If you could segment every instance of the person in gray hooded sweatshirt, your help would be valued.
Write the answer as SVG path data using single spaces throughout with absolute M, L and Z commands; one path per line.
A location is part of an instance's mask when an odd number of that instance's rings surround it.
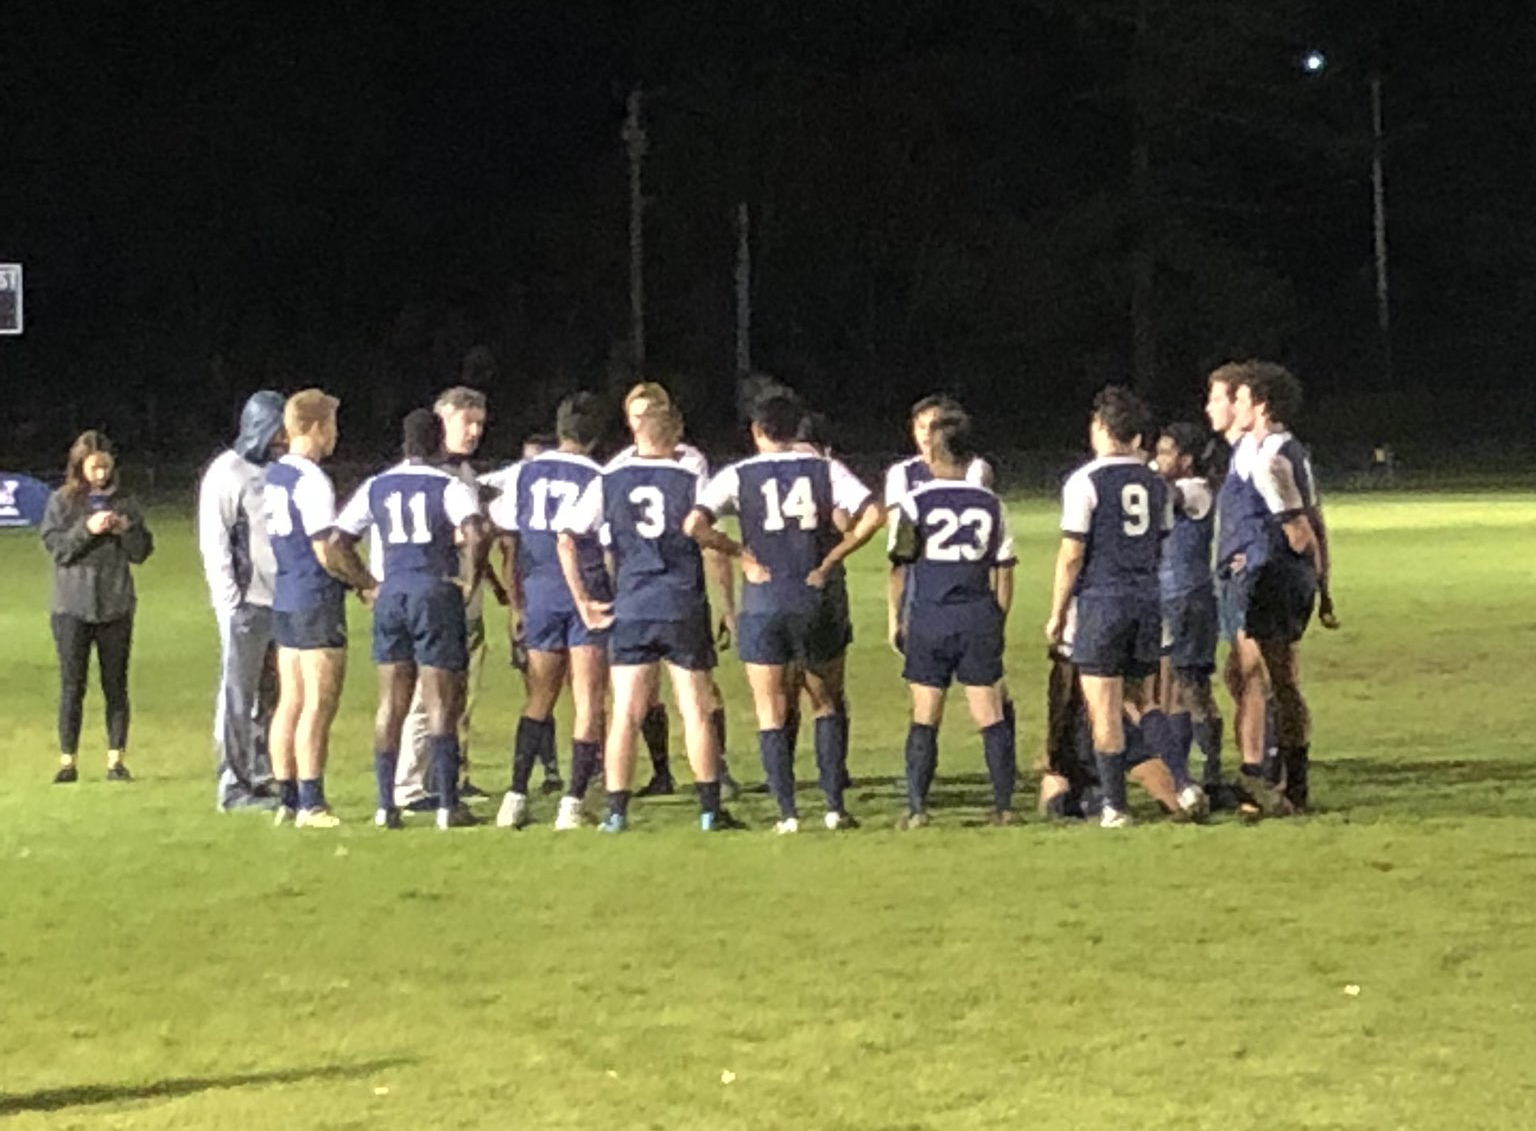
M 282 418 L 285 398 L 275 391 L 261 391 L 248 398 L 241 415 L 239 434 L 232 448 L 215 458 L 203 476 L 199 490 L 198 540 L 221 640 L 221 677 L 215 709 L 214 736 L 218 758 L 217 806 L 224 811 L 252 807 L 272 809 L 277 803 L 266 737 L 276 693 L 271 611 L 276 566 L 267 532 L 263 498 L 266 465 L 285 450 Z

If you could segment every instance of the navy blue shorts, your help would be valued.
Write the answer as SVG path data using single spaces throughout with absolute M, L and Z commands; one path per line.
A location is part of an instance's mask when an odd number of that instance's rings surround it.
M 1313 613 L 1317 590 L 1316 574 L 1309 563 L 1281 558 L 1269 561 L 1259 568 L 1252 580 L 1251 593 L 1246 616 L 1246 633 L 1256 641 L 1294 643 L 1303 638 Z
M 347 625 L 344 599 L 339 598 L 320 606 L 300 611 L 274 611 L 272 618 L 273 641 L 281 648 L 298 650 L 343 649 L 347 646 Z
M 1159 667 L 1162 635 L 1162 615 L 1158 599 L 1105 595 L 1084 594 L 1077 597 L 1077 618 L 1071 658 L 1081 674 L 1098 677 L 1144 678 L 1155 673 Z
M 905 639 L 903 678 L 908 683 L 943 689 L 955 681 L 966 687 L 993 686 L 1003 678 L 1004 620 L 1001 609 L 991 599 L 964 605 L 932 606 L 914 604 L 909 614 Z
M 1246 631 L 1246 621 L 1252 586 L 1252 576 L 1246 571 L 1231 573 L 1224 567 L 1217 575 L 1215 581 L 1218 629 L 1220 640 L 1231 645 L 1240 633 Z
M 1162 613 L 1164 625 L 1163 653 L 1176 671 L 1207 676 L 1214 671 L 1218 632 L 1217 600 L 1215 590 L 1207 587 L 1162 600 Z
M 608 641 L 611 665 L 634 666 L 665 662 L 689 671 L 713 671 L 717 661 L 708 605 L 683 621 L 635 619 L 616 619 L 609 632 Z
M 607 645 L 610 630 L 590 630 L 575 610 L 556 610 L 531 606 L 525 610 L 523 621 L 523 645 L 531 651 L 562 653 L 573 647 Z
M 375 603 L 373 626 L 373 659 L 376 664 L 414 663 L 421 666 L 452 671 L 466 671 L 469 663 L 465 604 L 461 590 L 453 584 L 436 584 L 429 587 L 381 592 Z
M 736 648 L 744 663 L 763 665 L 783 665 L 795 663 L 817 666 L 829 663 L 845 653 L 852 639 L 852 630 L 845 611 L 840 611 L 834 602 L 824 600 L 814 612 L 741 613 L 738 619 Z

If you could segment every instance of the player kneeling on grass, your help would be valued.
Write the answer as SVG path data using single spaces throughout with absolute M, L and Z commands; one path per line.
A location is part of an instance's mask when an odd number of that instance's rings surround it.
M 458 723 L 463 707 L 469 658 L 465 604 L 474 591 L 488 545 L 474 487 L 430 462 L 442 444 L 442 421 L 432 410 L 420 409 L 407 414 L 403 426 L 402 462 L 366 480 L 343 509 L 332 540 L 336 555 L 352 568 L 363 568 L 355 545 L 371 527 L 378 527 L 383 556 L 382 576 L 373 605 L 373 656 L 379 675 L 379 706 L 375 724 L 374 759 L 378 789 L 377 826 L 390 829 L 402 828 L 401 811 L 393 802 L 403 728 L 419 683 L 427 724 L 426 743 L 441 791 L 436 821 L 441 829 L 476 823 L 458 797 L 460 746 Z
M 753 408 L 752 435 L 759 454 L 725 468 L 709 484 L 684 527 L 707 550 L 743 560 L 742 608 L 735 635 L 756 707 L 762 763 L 780 814 L 775 830 L 783 835 L 799 831 L 792 746 L 787 723 L 802 678 L 815 714 L 815 744 L 820 783 L 826 800 L 825 826 L 833 830 L 856 825 L 844 806 L 848 742 L 844 696 L 845 656 L 852 632 L 845 609 L 828 590 L 829 580 L 845 559 L 877 534 L 883 517 L 870 492 L 843 464 L 801 448 L 798 437 L 805 410 L 791 396 L 776 394 L 762 398 Z M 715 528 L 717 517 L 732 513 L 740 516 L 740 544 Z M 837 525 L 838 510 L 855 519 L 846 535 Z
M 1089 434 L 1095 458 L 1072 474 L 1063 488 L 1062 544 L 1059 552 L 1046 635 L 1052 646 L 1063 642 L 1069 604 L 1076 598 L 1076 633 L 1071 650 L 1092 732 L 1093 754 L 1104 799 L 1100 825 L 1116 829 L 1130 824 L 1126 792 L 1127 760 L 1126 713 L 1143 725 L 1152 753 L 1165 757 L 1166 727 L 1155 727 L 1148 678 L 1157 672 L 1163 630 L 1158 575 L 1160 542 L 1172 525 L 1169 493 L 1163 480 L 1147 467 L 1140 447 L 1151 422 L 1142 401 L 1123 387 L 1109 386 L 1096 397 Z M 1189 806 L 1198 807 L 1203 800 L 1190 793 Z
M 554 759 L 555 735 L 553 712 L 568 677 L 572 686 L 573 711 L 571 772 L 554 827 L 565 830 L 581 827 L 581 800 L 600 765 L 604 702 L 608 682 L 607 631 L 589 629 L 578 614 L 559 556 L 555 521 L 561 509 L 575 502 L 603 470 L 589 455 L 602 433 L 600 401 L 590 393 L 577 393 L 562 401 L 557 412 L 558 448 L 524 459 L 506 480 L 504 492 L 491 506 L 491 519 L 503 533 L 507 571 L 505 586 L 511 596 L 516 624 L 514 635 L 526 647 L 526 703 L 515 734 L 510 787 L 497 818 L 499 828 L 522 828 L 530 823 L 528 795 L 533 763 L 546 757 Z M 600 539 L 594 534 L 574 538 L 579 567 L 590 597 L 602 603 L 612 599 Z
M 336 444 L 338 400 L 315 388 L 292 395 L 284 406 L 284 426 L 289 438 L 289 451 L 267 469 L 264 493 L 267 528 L 276 563 L 273 605 L 273 638 L 278 647 L 279 694 L 269 733 L 269 750 L 281 803 L 276 815 L 278 824 L 292 818 L 298 828 L 333 828 L 341 823 L 327 805 L 323 787 L 330 733 L 344 681 L 347 644 L 345 590 L 349 584 L 367 601 L 371 599 L 374 580 L 360 564 L 337 558 L 330 537 L 336 521 L 334 487 L 318 463 L 333 453 Z
M 1208 438 L 1202 426 L 1178 422 L 1165 428 L 1156 450 L 1157 469 L 1171 491 L 1175 525 L 1163 544 L 1159 573 L 1164 629 L 1164 651 L 1161 676 L 1162 703 L 1171 729 L 1173 752 L 1170 767 L 1181 789 L 1189 784 L 1188 763 L 1191 746 L 1197 740 L 1204 757 L 1202 780 L 1207 794 L 1221 791 L 1222 719 L 1211 692 L 1218 633 L 1216 600 L 1211 565 L 1215 498 L 1203 464 Z
M 969 418 L 952 409 L 935 417 L 929 430 L 931 479 L 904 495 L 891 537 L 890 559 L 894 567 L 906 569 L 905 623 L 901 623 L 900 595 L 892 591 L 892 617 L 905 641 L 903 676 L 912 690 L 913 712 L 906 745 L 907 829 L 928 824 L 927 802 L 937 765 L 937 738 L 948 687 L 956 679 L 964 687 L 972 718 L 981 730 L 984 754 L 993 791 L 993 822 L 1012 824 L 1016 766 L 1015 734 L 1005 715 L 1002 691 L 1005 620 L 1012 601 L 1014 555 L 1002 503 L 989 489 L 966 482 L 966 470 L 974 457 Z
M 635 421 L 636 451 L 614 462 L 556 517 L 560 561 L 577 610 L 590 632 L 608 630 L 614 703 L 604 758 L 610 811 L 599 829 L 613 834 L 626 830 L 636 736 L 647 712 L 656 701 L 661 663 L 666 664 L 684 726 L 686 750 L 698 793 L 702 829 L 709 832 L 741 826 L 720 804 L 719 747 L 709 717 L 714 704 L 711 675 L 716 659 L 701 549 L 682 529 L 686 517 L 699 502 L 704 486 L 703 476 L 676 458 L 682 420 L 670 405 L 651 405 Z M 614 600 L 610 603 L 593 597 L 583 572 L 578 540 L 598 536 L 606 527 L 614 565 Z M 722 587 L 729 599 L 728 574 Z

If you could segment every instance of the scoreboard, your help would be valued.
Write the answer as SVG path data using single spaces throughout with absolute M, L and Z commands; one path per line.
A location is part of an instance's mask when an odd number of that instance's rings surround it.
M 20 264 L 0 263 L 0 335 L 20 335 L 23 331 L 23 283 L 22 268 Z

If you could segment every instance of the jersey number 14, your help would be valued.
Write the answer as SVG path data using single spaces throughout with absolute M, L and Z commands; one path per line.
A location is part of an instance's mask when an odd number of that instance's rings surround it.
M 810 480 L 802 475 L 792 482 L 787 493 L 782 495 L 778 481 L 769 479 L 762 483 L 761 488 L 765 506 L 763 529 L 767 532 L 777 532 L 786 529 L 789 520 L 795 520 L 802 531 L 814 531 L 817 526 L 818 514 Z

